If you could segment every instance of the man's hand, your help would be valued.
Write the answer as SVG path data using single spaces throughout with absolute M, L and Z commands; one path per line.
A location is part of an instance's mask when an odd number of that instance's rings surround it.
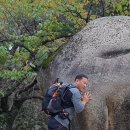
M 90 99 L 91 101 L 91 95 L 88 91 L 87 94 L 86 92 L 82 98 L 82 102 L 85 106 L 89 101 Z

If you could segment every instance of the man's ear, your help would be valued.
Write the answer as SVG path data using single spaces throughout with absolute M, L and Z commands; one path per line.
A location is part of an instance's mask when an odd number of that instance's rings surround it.
M 78 83 L 79 79 L 76 79 L 75 82 Z

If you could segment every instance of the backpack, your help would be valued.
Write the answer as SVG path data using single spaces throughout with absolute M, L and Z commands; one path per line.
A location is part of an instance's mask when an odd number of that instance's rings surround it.
M 62 85 L 62 83 L 57 83 L 55 84 L 54 84 L 51 86 L 50 87 L 45 94 L 42 102 L 42 110 L 47 114 L 51 115 L 55 115 L 60 113 L 64 111 L 64 108 L 71 107 L 73 106 L 72 101 L 71 103 L 66 101 L 65 99 L 64 101 L 64 97 L 66 93 L 70 88 L 74 88 L 74 86 L 70 84 L 68 85 Z M 67 104 L 67 107 L 64 107 L 64 104 Z

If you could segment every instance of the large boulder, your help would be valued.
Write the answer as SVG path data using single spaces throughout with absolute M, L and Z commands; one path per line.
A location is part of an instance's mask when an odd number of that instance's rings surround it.
M 47 118 L 43 112 L 41 110 L 41 101 L 38 99 L 30 99 L 32 100 L 28 100 L 24 102 L 17 115 L 15 118 L 15 119 L 12 126 L 12 130 L 47 130 Z
M 51 63 L 49 67 L 45 72 L 41 71 L 43 75 L 44 73 L 48 74 L 43 76 L 45 78 L 41 82 L 45 81 L 45 85 L 48 86 L 50 81 L 54 81 L 58 77 L 65 82 L 71 83 L 76 75 L 82 73 L 88 75 L 89 79 L 89 89 L 92 94 L 92 98 L 91 102 L 87 105 L 85 111 L 79 115 L 75 121 L 78 125 L 73 129 L 78 130 L 129 130 L 130 128 L 130 17 L 124 16 L 116 16 L 114 17 L 106 17 L 98 19 L 91 22 L 81 31 L 71 38 L 69 42 L 57 56 L 53 62 Z

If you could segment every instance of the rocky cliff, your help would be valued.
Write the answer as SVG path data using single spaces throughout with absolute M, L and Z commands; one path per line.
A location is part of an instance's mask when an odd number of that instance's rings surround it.
M 58 76 L 63 82 L 72 83 L 74 78 L 77 74 L 83 73 L 89 76 L 89 90 L 92 94 L 92 98 L 91 102 L 87 106 L 83 113 L 79 114 L 74 123 L 80 124 L 72 129 L 79 130 L 129 130 L 130 128 L 130 17 L 122 16 L 116 16 L 114 17 L 106 17 L 98 19 L 91 22 L 81 31 L 71 38 L 69 42 L 57 56 L 46 71 L 46 75 L 43 76 L 45 85 L 48 87 L 49 81 L 54 81 Z

